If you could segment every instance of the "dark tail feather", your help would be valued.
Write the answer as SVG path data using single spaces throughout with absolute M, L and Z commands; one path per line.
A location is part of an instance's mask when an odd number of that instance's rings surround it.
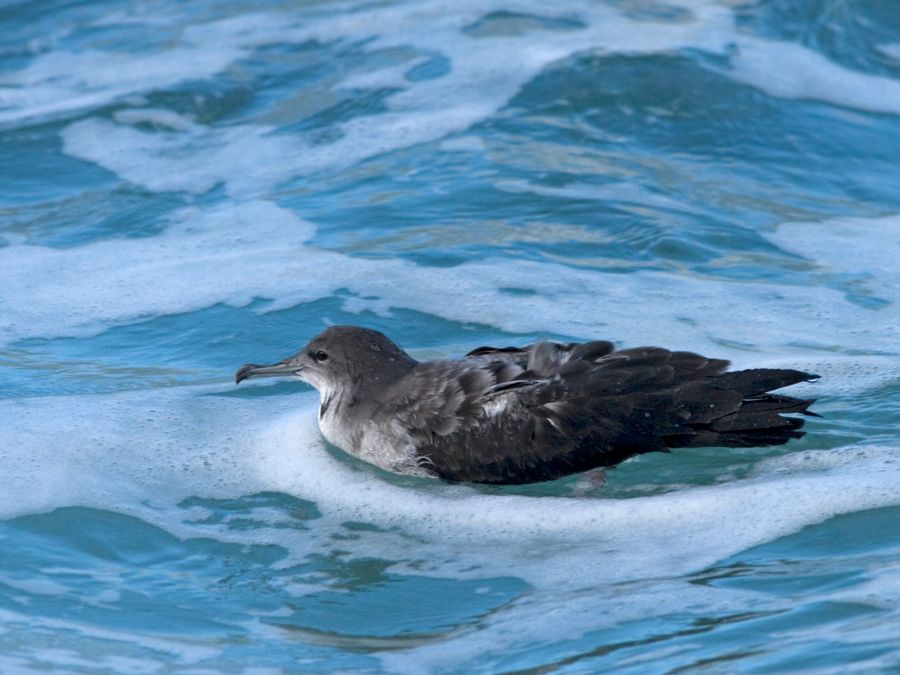
M 805 415 L 819 417 L 816 413 L 808 410 L 808 408 L 816 399 L 800 399 L 793 397 L 780 395 L 766 394 L 766 395 L 745 399 L 740 407 L 738 414 L 768 412 L 772 411 L 782 413 L 801 413 Z
M 791 420 L 791 426 L 774 429 L 769 429 L 721 433 L 708 430 L 700 430 L 694 434 L 683 434 L 667 437 L 666 442 L 670 448 L 709 447 L 727 447 L 740 448 L 763 447 L 782 445 L 793 439 L 804 437 L 804 432 L 797 430 L 804 424 L 802 419 Z
M 730 372 L 714 377 L 713 382 L 718 386 L 739 392 L 746 397 L 751 397 L 794 384 L 801 382 L 808 382 L 818 379 L 818 375 L 790 369 L 752 369 L 740 371 Z
M 665 441 L 670 448 L 685 447 L 761 447 L 785 444 L 792 439 L 801 438 L 804 434 L 801 430 L 804 425 L 805 419 L 781 416 L 788 413 L 797 413 L 808 416 L 819 416 L 807 409 L 816 399 L 801 399 L 785 396 L 764 394 L 743 401 L 739 409 L 705 424 L 698 424 L 689 432 L 666 436 Z M 810 378 L 807 374 L 796 371 L 786 371 L 792 373 Z
M 710 430 L 718 432 L 738 432 L 757 431 L 782 428 L 798 421 L 802 427 L 802 419 L 781 417 L 785 413 L 794 413 L 809 414 L 807 408 L 813 403 L 815 399 L 799 399 L 781 396 L 766 396 L 758 399 L 745 400 L 737 411 L 719 418 L 708 424 Z

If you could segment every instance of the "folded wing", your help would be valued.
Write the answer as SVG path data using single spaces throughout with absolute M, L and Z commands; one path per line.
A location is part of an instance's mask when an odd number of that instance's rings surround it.
M 806 413 L 812 401 L 768 393 L 776 389 L 816 377 L 796 370 L 757 369 L 726 373 L 728 362 L 649 346 L 615 352 L 611 343 L 562 344 L 545 342 L 522 348 L 479 348 L 462 360 L 432 363 L 413 374 L 410 395 L 400 418 L 419 449 L 419 465 L 446 480 L 503 484 L 545 481 L 598 467 L 614 465 L 637 454 L 680 447 L 720 446 L 735 447 L 777 445 L 802 435 L 803 419 L 782 416 L 786 413 Z

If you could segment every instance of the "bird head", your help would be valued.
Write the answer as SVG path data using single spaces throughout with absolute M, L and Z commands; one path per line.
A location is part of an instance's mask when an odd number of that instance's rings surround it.
M 315 337 L 297 353 L 271 365 L 246 364 L 235 372 L 235 383 L 251 378 L 286 376 L 295 376 L 308 383 L 321 392 L 330 391 L 340 387 L 353 386 L 386 385 L 403 375 L 417 363 L 387 337 L 378 331 L 354 326 L 332 326 Z

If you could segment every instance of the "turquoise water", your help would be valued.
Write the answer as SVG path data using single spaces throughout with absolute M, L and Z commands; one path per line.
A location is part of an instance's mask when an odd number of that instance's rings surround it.
M 893 0 L 645 1 L 276 2 L 0 2 L 0 638 L 0 672 L 389 672 L 896 672 L 900 667 L 900 221 L 900 16 Z M 315 425 L 316 394 L 300 382 L 231 383 L 237 365 L 281 359 L 330 323 L 357 323 L 383 330 L 421 359 L 451 356 L 483 344 L 520 344 L 536 338 L 611 339 L 623 346 L 656 344 L 729 358 L 738 366 L 793 366 L 823 375 L 794 392 L 820 399 L 806 437 L 783 448 L 691 450 L 636 458 L 609 473 L 605 488 L 584 492 L 575 479 L 519 488 L 482 488 L 387 475 L 324 444 Z

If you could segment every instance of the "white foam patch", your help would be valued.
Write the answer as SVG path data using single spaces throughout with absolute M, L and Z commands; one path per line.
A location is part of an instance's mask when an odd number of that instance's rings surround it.
M 433 672 L 435 668 L 481 662 L 486 654 L 520 653 L 534 645 L 578 639 L 594 631 L 652 617 L 683 613 L 689 606 L 706 612 L 745 611 L 750 604 L 760 611 L 773 603 L 761 594 L 697 587 L 680 578 L 753 546 L 773 540 L 839 513 L 900 503 L 896 487 L 900 474 L 895 447 L 871 447 L 796 454 L 767 461 L 751 479 L 713 487 L 696 487 L 654 497 L 624 500 L 482 496 L 465 489 L 445 489 L 430 493 L 373 482 L 369 476 L 338 470 L 331 456 L 315 452 L 269 455 L 257 469 L 280 489 L 314 499 L 328 518 L 360 520 L 415 534 L 415 558 L 409 571 L 458 578 L 511 575 L 526 580 L 534 589 L 528 596 L 480 621 L 478 631 L 403 651 L 402 656 L 382 655 L 386 667 L 404 672 Z M 288 417 L 268 430 L 262 443 L 281 448 L 295 440 L 298 417 Z M 383 558 L 385 543 L 364 551 Z
M 895 448 L 871 446 L 787 454 L 758 464 L 754 478 L 711 487 L 695 487 L 667 494 L 623 500 L 481 494 L 473 488 L 423 480 L 421 487 L 393 484 L 372 469 L 361 469 L 327 452 L 315 426 L 315 395 L 238 399 L 197 394 L 215 393 L 209 388 L 130 392 L 125 394 L 8 400 L 0 402 L 3 418 L 18 421 L 0 431 L 0 476 L 4 485 L 0 514 L 4 519 L 72 504 L 136 512 L 175 531 L 196 520 L 197 513 L 174 511 L 173 506 L 188 496 L 230 497 L 273 489 L 316 502 L 327 525 L 357 520 L 424 538 L 433 546 L 466 544 L 468 554 L 463 561 L 424 555 L 438 566 L 461 565 L 453 574 L 462 576 L 475 557 L 479 576 L 488 570 L 501 575 L 509 560 L 491 560 L 500 551 L 515 547 L 516 574 L 537 586 L 580 585 L 599 575 L 608 582 L 643 578 L 662 568 L 679 574 L 711 564 L 725 556 L 843 512 L 900 503 L 896 487 L 900 472 Z M 583 579 L 573 580 L 568 569 L 545 564 L 561 553 L 572 559 L 581 557 Z M 290 536 L 276 526 L 273 531 L 290 546 Z M 556 545 L 540 548 L 530 545 L 545 538 Z M 303 538 L 328 536 L 303 532 Z
M 268 202 L 250 202 L 203 212 L 183 210 L 164 235 L 143 239 L 106 240 L 68 249 L 16 244 L 0 249 L 0 316 L 0 343 L 35 337 L 90 336 L 110 327 L 150 317 L 188 312 L 222 303 L 243 307 L 257 297 L 274 301 L 266 309 L 278 309 L 331 296 L 341 288 L 357 295 L 348 305 L 351 310 L 406 308 L 457 321 L 485 322 L 510 332 L 535 333 L 549 331 L 588 338 L 609 337 L 635 346 L 665 335 L 668 344 L 691 349 L 710 349 L 747 359 L 747 354 L 729 345 L 744 343 L 773 354 L 813 349 L 831 352 L 844 349 L 893 350 L 900 341 L 900 325 L 895 304 L 873 311 L 848 302 L 842 294 L 831 289 L 700 278 L 657 272 L 611 275 L 549 263 L 499 258 L 470 262 L 451 268 L 424 267 L 405 260 L 357 258 L 308 245 L 315 226 Z M 851 260 L 857 239 L 842 241 L 842 250 Z M 519 289 L 525 294 L 507 294 L 503 288 Z M 298 344 L 309 337 L 298 335 Z
M 405 74 L 422 60 L 418 57 L 373 72 L 366 66 L 332 85 L 334 89 L 401 87 L 387 101 L 388 111 L 337 125 L 338 140 L 321 145 L 303 138 L 300 153 L 291 141 L 273 158 L 273 143 L 226 149 L 230 144 L 266 136 L 270 129 L 255 124 L 237 126 L 234 134 L 211 130 L 174 136 L 144 132 L 146 139 L 119 133 L 108 148 L 104 142 L 115 127 L 104 127 L 100 136 L 90 134 L 98 128 L 77 123 L 66 135 L 67 152 L 100 164 L 149 189 L 185 189 L 196 192 L 221 179 L 217 171 L 187 188 L 155 179 L 160 173 L 196 176 L 223 154 L 230 160 L 232 179 L 275 160 L 286 176 L 301 175 L 327 166 L 345 166 L 387 151 L 445 137 L 494 114 L 527 82 L 551 63 L 587 50 L 607 54 L 668 53 L 689 48 L 724 55 L 730 46 L 737 46 L 728 75 L 779 97 L 814 99 L 863 110 L 897 113 L 899 82 L 846 69 L 802 45 L 748 37 L 735 29 L 733 12 L 713 2 L 682 2 L 691 18 L 679 21 L 635 20 L 609 7 L 587 2 L 567 3 L 565 17 L 582 21 L 583 27 L 568 31 L 534 30 L 522 34 L 468 35 L 462 30 L 494 11 L 518 12 L 551 18 L 557 16 L 534 2 L 458 2 L 451 12 L 438 0 L 409 6 L 345 6 L 342 12 L 295 11 L 236 15 L 222 20 L 191 25 L 189 16 L 174 17 L 162 22 L 174 37 L 156 51 L 120 52 L 90 49 L 79 52 L 56 50 L 36 56 L 24 69 L 0 74 L 0 123 L 72 114 L 192 81 L 212 78 L 262 46 L 283 43 L 366 41 L 368 51 L 403 48 L 443 54 L 452 62 L 449 74 L 412 83 Z M 129 17 L 114 12 L 94 22 L 103 26 L 139 22 L 159 31 L 160 18 L 151 14 Z M 131 150 L 143 150 L 144 162 L 119 162 L 122 144 L 130 141 Z
M 38 118 L 68 115 L 81 110 L 98 108 L 128 96 L 169 88 L 183 82 L 210 77 L 220 72 L 244 52 L 226 43 L 216 45 L 190 45 L 169 46 L 154 54 L 121 53 L 93 50 L 79 52 L 55 51 L 37 57 L 22 70 L 0 74 L 0 122 L 17 122 Z
M 29 594 L 38 595 L 61 596 L 67 594 L 68 588 L 50 579 L 18 579 L 4 574 L 0 574 L 0 584 Z
M 516 541 L 547 538 L 565 545 L 566 556 L 575 556 L 584 549 L 605 552 L 601 560 L 583 559 L 583 574 L 602 574 L 607 581 L 643 578 L 658 568 L 684 572 L 842 512 L 900 503 L 896 487 L 900 472 L 895 448 L 872 446 L 789 454 L 760 463 L 753 479 L 635 499 L 581 499 L 482 494 L 471 488 L 423 480 L 421 488 L 393 484 L 371 470 L 360 470 L 326 451 L 316 428 L 314 394 L 241 399 L 202 395 L 215 393 L 208 387 L 103 395 L 9 400 L 0 402 L 3 417 L 18 423 L 1 431 L 3 493 L 0 514 L 5 518 L 75 504 L 117 509 L 148 509 L 144 516 L 169 518 L 172 505 L 191 495 L 226 497 L 274 489 L 316 502 L 327 522 L 362 521 L 434 539 L 434 543 L 463 542 L 487 556 L 479 565 L 494 568 L 487 552 L 517 546 Z M 517 570 L 532 584 L 566 585 L 570 572 L 544 564 L 558 547 L 522 550 Z M 190 522 L 198 514 L 182 513 Z
M 850 589 L 839 591 L 835 594 L 836 598 L 844 602 L 875 606 L 887 610 L 900 610 L 900 563 L 893 561 L 886 561 L 880 564 L 870 566 L 867 575 L 868 579 Z M 896 626 L 894 626 L 889 637 L 896 639 Z M 867 634 L 866 639 L 871 640 L 872 636 Z M 859 639 L 864 639 L 861 634 Z
M 160 652 L 171 660 L 181 664 L 191 664 L 220 655 L 222 651 L 221 647 L 190 640 L 148 636 L 133 631 L 102 628 L 85 621 L 41 617 L 0 608 L 0 619 L 5 625 L 28 626 L 28 635 L 36 635 L 43 643 L 37 651 L 39 663 L 46 647 L 46 632 L 56 632 L 66 635 L 81 636 L 120 645 L 136 645 L 150 652 Z M 95 653 L 86 666 L 96 668 L 99 664 Z M 0 655 L 0 667 L 9 664 L 18 665 L 16 658 L 4 663 L 5 659 Z M 27 672 L 14 667 L 10 672 Z M 46 672 L 46 667 L 42 667 L 34 672 Z M 76 660 L 79 656 L 74 652 L 69 652 Z
M 900 289 L 900 267 L 896 264 L 895 252 L 900 250 L 900 215 L 892 215 L 879 218 L 838 218 L 817 222 L 783 223 L 769 238 L 783 248 L 814 261 L 824 269 L 834 273 L 848 273 L 867 278 L 866 285 L 893 300 L 900 300 L 897 294 Z
M 335 148 L 328 145 L 316 149 L 291 136 L 274 134 L 275 128 L 258 125 L 245 125 L 218 130 L 182 122 L 181 126 L 173 128 L 172 117 L 165 118 L 166 131 L 141 131 L 136 125 L 152 119 L 156 121 L 163 119 L 158 112 L 151 116 L 142 109 L 118 114 L 117 118 L 127 124 L 116 124 L 111 121 L 91 118 L 71 125 L 63 132 L 64 150 L 74 156 L 94 161 L 130 181 L 157 192 L 176 191 L 202 193 L 224 183 L 233 196 L 263 193 L 295 175 L 300 163 L 310 170 L 328 168 Z
M 870 112 L 900 114 L 900 82 L 887 77 L 868 74 L 843 67 L 820 53 L 795 43 L 757 39 L 736 40 L 737 50 L 731 59 L 732 69 L 727 73 L 735 79 L 758 88 L 772 96 L 790 99 L 809 99 Z
M 152 191 L 178 190 L 201 193 L 222 182 L 232 195 L 258 194 L 294 176 L 306 175 L 329 168 L 345 167 L 386 152 L 444 138 L 491 116 L 511 99 L 525 83 L 551 63 L 575 53 L 599 48 L 618 53 L 660 52 L 688 45 L 722 49 L 722 30 L 710 30 L 712 24 L 727 23 L 728 12 L 706 8 L 701 21 L 653 24 L 652 31 L 612 10 L 583 3 L 572 7 L 592 14 L 585 30 L 474 38 L 461 31 L 492 10 L 483 3 L 470 2 L 457 4 L 450 15 L 442 3 L 422 3 L 414 9 L 383 7 L 316 19 L 303 27 L 273 29 L 271 22 L 231 19 L 194 28 L 187 32 L 194 42 L 211 44 L 219 40 L 245 49 L 279 40 L 302 41 L 367 40 L 369 51 L 402 48 L 444 53 L 453 63 L 449 74 L 412 83 L 404 74 L 423 61 L 421 57 L 411 57 L 406 63 L 353 73 L 333 86 L 337 89 L 400 87 L 386 102 L 387 112 L 352 119 L 335 125 L 336 141 L 322 142 L 316 137 L 273 135 L 274 128 L 257 124 L 244 124 L 223 129 L 195 128 L 178 133 L 145 131 L 103 120 L 89 119 L 71 125 L 63 135 L 66 153 L 92 161 Z M 532 11 L 527 3 L 502 3 L 492 9 Z
M 883 43 L 875 47 L 886 56 L 895 61 L 900 62 L 900 42 L 894 42 L 890 43 Z
M 395 65 L 377 68 L 371 71 L 363 72 L 352 75 L 342 80 L 338 86 L 342 89 L 355 90 L 353 89 L 372 90 L 387 88 L 405 89 L 411 85 L 407 74 L 414 68 L 428 62 L 427 57 L 414 57 Z
M 694 49 L 722 55 L 732 46 L 731 66 L 722 73 L 778 97 L 814 99 L 867 111 L 900 112 L 900 84 L 887 78 L 852 71 L 801 45 L 755 38 L 737 33 L 732 13 L 714 4 L 690 3 L 691 20 L 676 22 L 638 21 L 596 3 L 568 4 L 567 13 L 582 20 L 585 27 L 569 31 L 537 30 L 521 35 L 469 36 L 462 29 L 493 11 L 519 11 L 545 15 L 530 2 L 496 2 L 457 3 L 450 14 L 442 3 L 421 3 L 414 7 L 377 7 L 303 20 L 295 16 L 250 15 L 189 27 L 182 38 L 186 46 L 167 53 L 139 57 L 113 56 L 117 69 L 100 69 L 106 54 L 91 52 L 80 55 L 58 53 L 40 57 L 24 71 L 10 76 L 14 88 L 5 90 L 7 116 L 42 114 L 70 106 L 85 107 L 219 73 L 230 62 L 267 43 L 341 40 L 365 43 L 368 51 L 402 49 L 444 54 L 452 64 L 448 74 L 413 82 L 406 74 L 423 60 L 418 56 L 374 70 L 365 65 L 333 84 L 332 91 L 398 87 L 386 100 L 387 111 L 340 122 L 332 128 L 334 139 L 323 143 L 317 135 L 273 135 L 275 128 L 257 122 L 220 129 L 198 126 L 170 131 L 150 131 L 133 128 L 134 118 L 119 115 L 118 123 L 90 118 L 71 125 L 63 135 L 67 153 L 99 164 L 148 190 L 204 192 L 221 183 L 234 195 L 258 195 L 288 179 L 331 168 L 346 167 L 386 152 L 448 137 L 492 116 L 538 73 L 553 63 L 577 53 L 652 54 Z M 188 70 L 171 68 L 172 61 L 190 63 Z M 306 96 L 327 97 L 325 92 L 308 91 Z
M 310 551 L 327 552 L 337 547 L 353 558 L 397 560 L 391 571 L 444 578 L 483 579 L 512 576 L 526 581 L 533 589 L 510 605 L 483 617 L 477 630 L 403 651 L 414 659 L 406 669 L 428 670 L 441 662 L 463 664 L 481 654 L 526 649 L 529 643 L 576 639 L 590 630 L 697 608 L 712 613 L 775 602 L 762 594 L 709 588 L 686 582 L 683 577 L 758 544 L 763 544 L 840 513 L 900 504 L 900 464 L 895 447 L 850 447 L 788 454 L 760 463 L 751 477 L 715 486 L 691 487 L 660 495 L 627 499 L 548 497 L 484 494 L 468 487 L 425 482 L 402 486 L 388 481 L 376 471 L 356 466 L 327 452 L 315 428 L 315 401 L 312 395 L 239 399 L 218 397 L 208 388 L 161 390 L 97 396 L 55 397 L 0 402 L 0 416 L 18 423 L 0 428 L 0 515 L 4 518 L 78 504 L 130 513 L 184 538 L 200 536 L 246 544 L 275 544 L 289 551 L 284 568 L 303 561 Z M 194 511 L 175 507 L 186 497 L 230 498 L 262 491 L 282 491 L 314 502 L 323 515 L 304 530 L 285 529 L 277 519 L 249 530 L 205 523 Z M 367 522 L 381 529 L 335 539 L 347 521 Z M 284 592 L 291 596 L 316 591 L 302 578 Z M 179 648 L 162 639 L 149 647 L 168 651 Z M 124 639 L 113 631 L 96 630 L 97 637 Z M 385 665 L 399 665 L 386 654 Z
M 275 452 L 265 455 L 256 467 L 267 483 L 283 491 L 313 499 L 326 515 L 374 523 L 465 544 L 470 554 L 482 549 L 485 556 L 479 566 L 492 566 L 490 559 L 499 549 L 545 538 L 557 544 L 548 548 L 525 546 L 515 553 L 517 575 L 538 586 L 564 588 L 568 584 L 588 584 L 590 579 L 614 582 L 650 577 L 661 568 L 677 575 L 707 566 L 728 555 L 781 536 L 838 513 L 900 502 L 895 486 L 900 474 L 895 448 L 875 447 L 788 455 L 782 460 L 771 460 L 758 471 L 760 478 L 713 487 L 697 487 L 664 495 L 625 500 L 483 496 L 465 488 L 449 488 L 426 494 L 419 490 L 385 484 L 368 474 L 345 471 L 330 454 L 312 448 L 290 454 Z M 288 417 L 259 441 L 272 448 L 289 448 L 297 443 L 299 417 Z M 579 571 L 584 577 L 573 582 L 570 570 L 547 564 L 546 557 L 557 557 L 560 546 L 570 559 L 581 558 Z M 764 503 L 767 518 L 750 517 Z M 499 574 L 510 562 L 504 559 L 493 572 Z M 594 558 L 587 551 L 604 553 Z M 471 555 L 459 564 L 472 563 Z M 813 461 L 817 471 L 809 471 Z
M 148 124 L 179 131 L 186 131 L 197 128 L 192 116 L 181 115 L 170 110 L 154 108 L 137 108 L 116 111 L 113 116 L 115 120 L 123 124 L 133 125 L 142 124 Z

